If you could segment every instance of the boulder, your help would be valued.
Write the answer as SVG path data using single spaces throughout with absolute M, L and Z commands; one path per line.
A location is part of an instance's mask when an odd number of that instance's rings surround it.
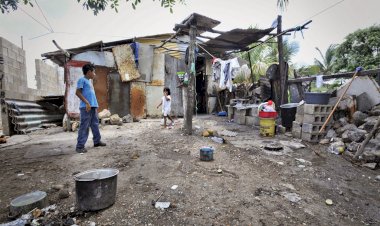
M 108 118 L 111 116 L 111 112 L 107 109 L 106 109 L 102 110 L 102 111 L 98 113 L 98 117 L 99 119 Z
M 119 116 L 118 114 L 115 114 L 111 116 L 110 119 L 110 124 L 113 125 L 120 125 L 122 124 L 122 120 Z
M 359 111 L 356 111 L 353 115 L 353 122 L 357 127 L 360 126 L 365 123 L 365 119 L 369 116 L 368 115 Z
M 360 142 L 364 140 L 367 133 L 365 130 L 355 129 L 353 130 L 347 130 L 342 134 L 341 138 L 342 138 L 344 143 L 356 142 Z
M 125 116 L 122 118 L 123 123 L 132 123 L 133 121 L 133 117 L 129 114 Z
M 334 129 L 330 129 L 327 133 L 325 137 L 327 139 L 329 139 L 337 137 L 337 134 Z
M 344 126 L 337 129 L 336 132 L 338 135 L 342 135 L 345 131 L 350 130 L 354 130 L 358 129 L 356 125 L 352 124 L 348 124 Z
M 360 146 L 360 143 L 354 142 L 350 142 L 352 143 L 348 144 L 346 149 L 351 152 L 356 152 Z

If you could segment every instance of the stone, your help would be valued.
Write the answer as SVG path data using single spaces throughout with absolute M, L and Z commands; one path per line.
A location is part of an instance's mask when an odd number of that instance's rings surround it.
M 356 129 L 358 130 L 348 131 L 348 139 L 351 141 L 360 142 L 364 140 L 365 139 L 365 135 L 368 133 L 364 130 Z M 343 136 L 342 137 L 343 139 Z
M 366 167 L 370 169 L 375 170 L 377 165 L 377 163 L 366 163 L 361 165 L 364 167 Z
M 113 125 L 120 125 L 122 124 L 122 120 L 119 116 L 118 114 L 115 114 L 111 116 L 110 119 L 110 124 Z
M 63 189 L 64 187 L 64 185 L 60 184 L 56 184 L 58 185 L 53 185 L 52 188 L 53 189 L 58 191 Z
M 285 192 L 281 194 L 291 202 L 293 203 L 297 203 L 303 199 L 297 194 L 295 193 L 289 193 Z
M 132 123 L 133 121 L 133 117 L 129 114 L 125 116 L 122 118 L 123 123 Z
M 326 199 L 325 203 L 330 206 L 333 205 L 333 201 L 330 199 Z
M 321 139 L 319 143 L 320 144 L 329 144 L 330 143 L 330 139 L 324 138 L 325 139 Z
M 202 133 L 202 136 L 205 137 L 209 137 L 210 135 L 208 131 L 206 130 L 205 129 Z
M 365 119 L 369 116 L 367 114 L 360 112 L 362 111 L 357 111 L 353 114 L 352 118 L 353 116 L 353 123 L 358 127 L 365 123 Z
M 372 106 L 371 102 L 369 98 L 369 95 L 365 92 L 357 96 L 356 100 L 357 104 L 357 109 L 362 112 L 366 112 L 370 110 Z
M 375 180 L 380 181 L 380 175 L 377 175 L 375 178 Z
M 325 138 L 329 139 L 337 137 L 337 134 L 334 129 L 330 129 L 330 131 L 329 129 L 325 137 Z
M 102 111 L 98 113 L 98 117 L 99 119 L 108 118 L 111 116 L 111 112 L 107 109 L 106 109 L 102 110 Z
M 68 198 L 70 195 L 69 191 L 66 189 L 64 189 L 60 191 L 58 195 L 59 198 L 62 199 Z
M 336 132 L 338 135 L 342 135 L 345 131 L 349 130 L 353 130 L 358 129 L 357 126 L 356 126 L 353 124 L 348 124 L 344 126 L 337 129 Z
M 351 142 L 348 146 L 347 144 L 347 150 L 351 152 L 356 152 L 360 146 L 360 143 L 355 142 Z

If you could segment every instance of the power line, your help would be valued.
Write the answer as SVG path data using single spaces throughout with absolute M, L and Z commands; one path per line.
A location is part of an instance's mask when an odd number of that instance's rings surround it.
M 47 18 L 43 12 L 37 1 L 38 0 L 35 0 L 36 4 L 38 7 L 46 22 L 49 26 L 51 31 L 54 32 L 54 31 L 51 25 L 47 19 Z
M 346 0 L 341 0 L 328 7 L 320 11 L 308 18 L 303 21 L 307 21 L 315 17 L 320 15 L 321 14 L 334 7 L 340 4 Z
M 36 22 L 45 28 L 50 32 L 51 32 L 50 28 L 49 28 L 40 22 L 24 10 L 20 7 L 19 9 L 31 18 Z

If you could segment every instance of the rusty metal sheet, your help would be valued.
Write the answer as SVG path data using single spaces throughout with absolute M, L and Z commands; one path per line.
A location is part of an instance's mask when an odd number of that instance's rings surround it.
M 118 71 L 120 75 L 123 82 L 125 82 L 133 80 L 140 78 L 140 74 L 136 66 L 135 61 L 135 57 L 133 53 L 133 51 L 129 44 L 125 44 L 127 45 L 123 45 L 112 48 L 112 51 L 114 55 L 116 63 L 118 67 Z
M 108 77 L 109 69 L 105 67 L 96 67 L 95 72 L 96 72 L 96 76 L 93 81 L 94 88 L 97 100 L 99 105 L 98 112 L 99 112 L 105 109 L 108 109 Z
M 171 106 L 171 115 L 179 117 L 182 117 L 184 113 L 183 114 L 183 109 L 182 88 L 178 86 L 180 86 L 180 83 L 177 74 L 178 71 L 186 71 L 186 66 L 183 60 L 179 60 L 169 55 L 165 55 L 165 87 L 166 87 L 170 88 L 172 101 Z
M 82 67 L 89 62 L 81 61 L 70 61 L 66 64 L 65 85 L 66 83 L 65 96 L 65 108 L 68 115 L 72 118 L 79 118 L 80 113 L 79 110 L 80 99 L 77 97 L 75 93 L 76 91 L 76 87 L 78 79 L 83 76 Z
M 146 93 L 145 82 L 131 82 L 130 99 L 130 107 L 131 115 L 135 118 L 146 118 Z
M 115 72 L 109 74 L 109 109 L 112 115 L 113 114 L 117 114 L 121 117 L 130 114 L 130 82 L 126 83 L 121 82 L 119 73 Z

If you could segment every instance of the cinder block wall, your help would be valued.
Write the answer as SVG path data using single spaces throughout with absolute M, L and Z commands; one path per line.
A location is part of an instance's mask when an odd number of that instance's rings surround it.
M 10 98 L 20 99 L 33 100 L 36 98 L 34 93 L 30 93 L 28 88 L 27 81 L 26 69 L 25 58 L 25 51 L 20 48 L 14 44 L 5 39 L 0 36 L 0 54 L 3 58 L 4 64 L 0 66 L 0 76 L 3 75 L 2 83 L 0 88 L 2 93 L 1 97 Z
M 64 90 L 63 77 L 58 72 L 58 66 L 52 66 L 46 63 L 39 59 L 35 59 L 36 71 L 36 77 L 37 90 L 39 90 L 41 96 L 51 96 L 62 95 L 64 94 Z

